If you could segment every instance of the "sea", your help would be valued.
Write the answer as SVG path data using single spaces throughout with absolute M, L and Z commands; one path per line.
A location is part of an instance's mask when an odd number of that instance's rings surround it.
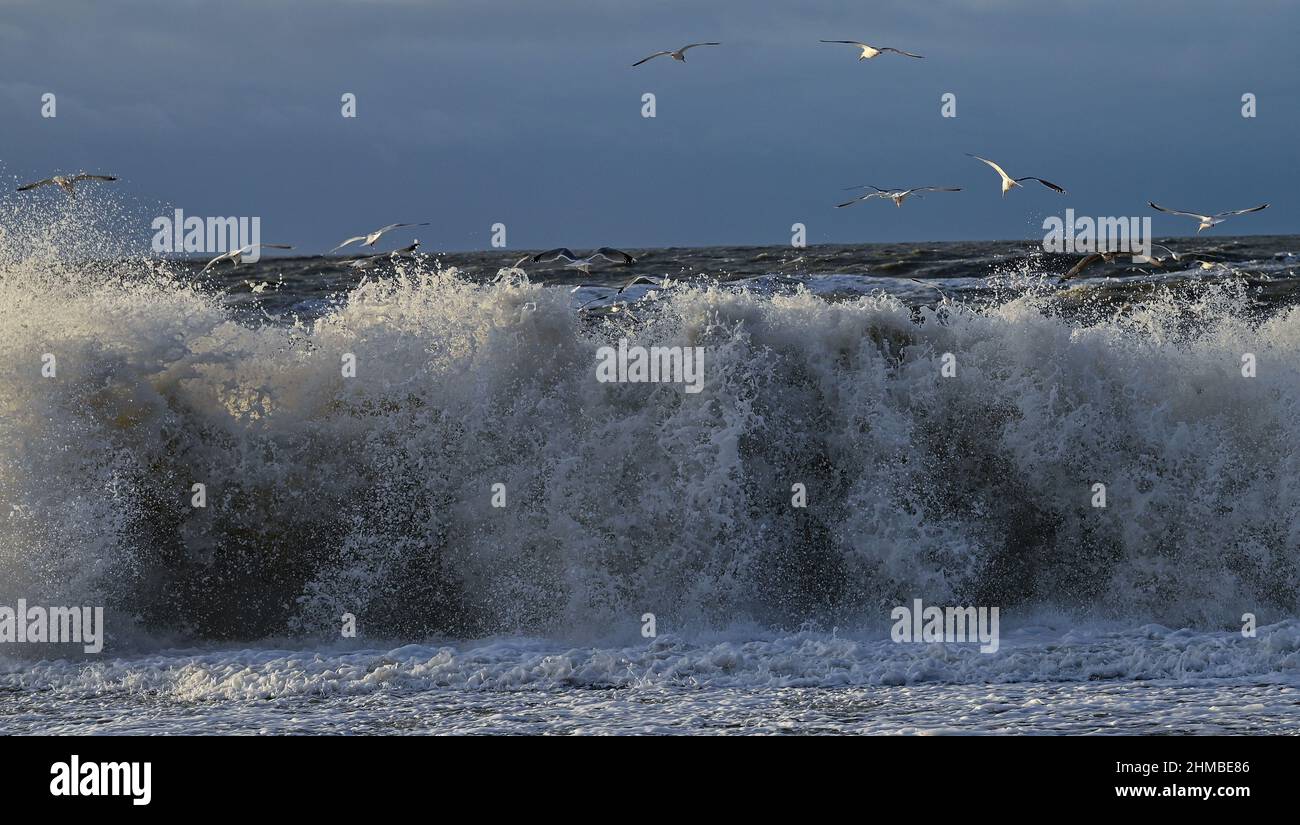
M 587 274 L 556 263 L 515 263 L 528 250 L 417 254 L 359 271 L 332 257 L 278 257 L 216 269 L 127 247 L 76 209 L 38 226 L 12 211 L 0 223 L 0 604 L 103 607 L 103 648 L 0 640 L 0 732 L 10 734 L 953 734 L 1300 733 L 1300 236 L 1164 238 L 1180 258 L 1154 270 L 1122 259 L 1059 282 L 1079 256 L 1044 254 L 1034 240 L 635 250 L 632 266 L 596 263 Z M 701 348 L 703 385 L 597 380 L 601 350 L 620 346 Z M 966 640 L 900 639 L 895 610 L 916 604 L 998 609 L 997 650 Z

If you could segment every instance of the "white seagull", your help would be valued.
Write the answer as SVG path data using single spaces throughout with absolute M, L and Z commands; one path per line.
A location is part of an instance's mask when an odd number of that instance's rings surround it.
M 905 199 L 914 193 L 931 192 L 951 192 L 962 191 L 960 187 L 936 187 L 930 186 L 907 189 L 883 189 L 870 185 L 848 187 L 848 189 L 871 188 L 875 191 L 836 205 L 836 208 L 848 207 L 862 201 L 868 200 L 873 198 L 892 199 L 897 207 L 901 207 Z
M 348 266 L 355 269 L 370 269 L 384 259 L 392 259 L 407 255 L 412 255 L 422 244 L 417 238 L 411 245 L 389 252 L 355 259 L 348 262 Z
M 1066 194 L 1066 190 L 1060 186 L 1039 177 L 1029 176 L 1012 179 L 997 163 L 982 157 L 967 153 L 971 157 L 981 161 L 993 168 L 1002 179 L 1002 193 L 1003 197 L 1012 188 L 1021 186 L 1021 181 L 1034 180 L 1047 187 L 1061 194 Z
M 592 264 L 598 260 L 605 260 L 624 266 L 634 264 L 637 260 L 628 253 L 609 247 L 601 247 L 584 258 L 580 258 L 567 248 L 558 248 L 542 252 L 520 261 L 528 260 L 534 263 L 562 260 L 566 261 L 566 268 L 578 269 L 583 272 L 588 272 Z
M 685 62 L 685 52 L 690 49 L 700 46 L 716 46 L 722 44 L 718 42 L 704 42 L 686 45 L 676 50 L 665 50 L 656 52 L 631 65 L 634 67 L 638 66 L 656 57 L 663 56 L 670 56 L 675 60 L 681 62 Z
M 363 235 L 353 237 L 346 240 L 330 251 L 331 253 L 347 246 L 353 243 L 362 242 L 362 246 L 368 246 L 373 247 L 376 242 L 386 233 L 398 228 L 420 226 L 430 226 L 429 222 L 423 223 L 397 223 L 386 226 Z
M 1141 264 L 1149 264 L 1159 268 L 1170 262 L 1182 262 L 1182 257 L 1166 246 L 1159 244 L 1152 244 L 1153 248 L 1163 249 L 1167 254 L 1166 256 L 1154 255 L 1150 256 L 1138 254 L 1134 256 L 1140 260 L 1134 262 Z
M 75 195 L 75 183 L 88 180 L 109 182 L 119 180 L 114 176 L 90 174 L 85 172 L 67 176 L 56 175 L 49 178 L 20 186 L 15 190 L 20 192 L 32 190 L 47 185 L 56 185 L 69 195 Z
M 862 51 L 858 59 L 859 61 L 872 59 L 886 52 L 890 52 L 913 58 L 921 59 L 924 56 L 889 47 L 874 47 L 870 45 L 859 41 L 837 40 L 823 40 L 819 41 L 823 43 L 854 45 L 861 48 Z
M 1198 234 L 1202 231 L 1224 222 L 1228 217 L 1260 211 L 1268 207 L 1268 203 L 1245 209 L 1229 211 L 1212 215 L 1205 215 L 1183 211 L 1168 209 L 1149 201 L 1149 206 L 1161 212 L 1195 218 L 1199 221 Z
M 578 308 L 582 309 L 597 301 L 614 298 L 631 288 L 638 285 L 647 284 L 666 289 L 673 285 L 672 282 L 666 282 L 661 279 L 638 275 L 617 289 L 608 285 L 592 284 L 579 284 L 570 290 L 571 294 L 583 289 L 615 289 L 612 295 L 603 295 L 586 302 Z
M 293 249 L 290 245 L 270 243 L 260 243 L 258 244 L 251 244 L 222 254 L 209 261 L 200 274 L 205 273 L 219 263 L 226 260 L 231 260 L 235 266 L 241 265 L 244 255 L 251 253 L 254 248 Z

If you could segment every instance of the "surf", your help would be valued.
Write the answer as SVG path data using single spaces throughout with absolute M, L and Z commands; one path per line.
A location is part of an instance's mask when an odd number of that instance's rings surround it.
M 386 638 L 474 637 L 499 633 L 567 639 L 636 633 L 643 613 L 688 636 L 733 626 L 887 628 L 891 608 L 908 603 L 1000 605 L 1004 618 L 1045 608 L 1087 618 L 1225 630 L 1253 612 L 1263 624 L 1296 614 L 1300 373 L 1300 318 L 1292 307 L 1261 312 L 1241 282 L 1153 289 L 1122 305 L 1088 304 L 1065 311 L 1060 294 L 1027 286 L 1000 289 L 991 301 L 914 306 L 880 290 L 828 302 L 804 285 L 776 292 L 706 281 L 678 287 L 636 307 L 637 320 L 577 314 L 566 289 L 419 262 L 340 293 L 314 316 L 264 321 L 236 315 L 221 293 L 154 259 L 69 260 L 53 237 L 22 251 L 8 239 L 0 263 L 0 603 L 104 605 L 109 646 L 152 646 L 175 641 L 337 638 L 340 615 L 356 614 L 365 634 Z M 599 350 L 625 339 L 634 347 L 703 347 L 709 365 L 699 394 L 666 384 L 598 382 Z M 791 485 L 805 485 L 807 507 L 791 507 Z M 1257 376 L 1242 377 L 1242 353 L 1257 357 Z M 193 484 L 205 484 L 207 507 L 191 506 Z M 1107 485 L 1106 508 L 1092 506 L 1095 483 Z M 491 506 L 496 484 L 508 491 L 508 507 Z M 43 356 L 56 356 L 57 376 L 42 376 Z M 939 371 L 945 353 L 956 358 L 952 378 Z M 339 364 L 350 353 L 356 372 L 347 378 Z

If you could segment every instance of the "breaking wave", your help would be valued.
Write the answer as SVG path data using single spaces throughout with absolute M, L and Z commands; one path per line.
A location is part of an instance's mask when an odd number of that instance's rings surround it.
M 106 604 L 110 642 L 337 635 L 340 614 L 355 613 L 368 634 L 407 639 L 511 633 L 558 638 L 635 637 L 641 613 L 653 612 L 661 629 L 684 634 L 743 624 L 775 629 L 887 626 L 890 607 L 919 597 L 932 604 L 974 604 L 1203 628 L 1235 628 L 1246 611 L 1269 623 L 1297 615 L 1300 580 L 1300 312 L 1286 307 L 1260 316 L 1244 284 L 1153 289 L 1123 306 L 1063 307 L 1060 295 L 1027 286 L 980 305 L 948 302 L 916 308 L 882 292 L 831 303 L 804 289 L 780 294 L 726 285 L 682 286 L 597 321 L 574 312 L 567 292 L 512 277 L 481 284 L 454 270 L 415 264 L 351 290 L 313 320 L 258 324 L 234 317 L 218 296 L 156 262 L 74 263 L 48 245 L 21 253 L 0 229 L 0 603 Z M 675 385 L 597 383 L 596 349 L 625 337 L 633 344 L 704 346 L 704 392 L 690 395 Z M 808 507 L 792 507 L 792 484 L 806 485 Z M 191 507 L 193 484 L 206 485 L 207 507 Z M 356 355 L 357 377 L 342 377 L 343 354 Z M 1243 353 L 1256 356 L 1257 377 L 1242 377 Z M 492 507 L 493 484 L 505 484 L 507 507 Z M 1093 507 L 1094 483 L 1106 484 L 1106 508 Z M 944 352 L 955 355 L 956 376 L 941 377 Z M 56 377 L 42 375 L 45 356 L 55 356 Z

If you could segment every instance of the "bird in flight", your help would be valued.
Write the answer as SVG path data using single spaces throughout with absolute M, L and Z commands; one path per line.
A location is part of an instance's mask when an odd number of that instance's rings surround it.
M 960 187 L 939 187 L 927 186 L 902 190 L 898 189 L 882 189 L 869 184 L 860 186 L 847 187 L 847 189 L 869 188 L 876 190 L 835 206 L 838 208 L 848 207 L 862 201 L 868 200 L 873 198 L 892 199 L 897 207 L 901 207 L 905 199 L 914 193 L 931 192 L 951 192 L 962 191 Z
M 1195 218 L 1199 221 L 1197 232 L 1210 228 L 1225 221 L 1228 217 L 1260 211 L 1268 207 L 1268 203 L 1250 208 L 1219 213 L 1212 215 L 1206 215 L 1164 208 L 1154 203 L 1149 201 L 1149 206 L 1161 212 Z
M 233 262 L 234 266 L 239 266 L 242 262 L 243 256 L 252 252 L 254 248 L 293 249 L 290 245 L 270 243 L 259 243 L 245 246 L 222 254 L 209 261 L 200 274 L 205 273 L 222 261 L 229 260 Z
M 898 49 L 890 47 L 874 47 L 870 45 L 859 41 L 837 40 L 819 40 L 823 43 L 854 45 L 862 49 L 858 59 L 859 61 L 872 59 L 883 53 L 889 52 L 913 58 L 921 59 L 923 56 Z
M 427 226 L 431 224 L 427 222 L 423 223 L 397 223 L 386 226 L 368 233 L 350 238 L 346 240 L 330 251 L 331 253 L 347 246 L 353 243 L 362 242 L 362 246 L 368 246 L 373 247 L 376 242 L 386 233 L 398 228 L 420 226 Z
M 1121 256 L 1129 253 L 1118 251 L 1095 252 L 1084 257 L 1079 261 L 1066 273 L 1060 278 L 1061 282 L 1077 277 L 1083 272 L 1097 263 L 1103 261 L 1109 263 Z
M 608 247 L 601 247 L 584 258 L 580 258 L 567 248 L 558 248 L 546 251 L 520 260 L 516 265 L 527 260 L 536 263 L 560 260 L 566 261 L 566 267 L 588 272 L 592 264 L 598 260 L 605 260 L 621 265 L 631 265 L 637 261 L 634 257 L 623 251 Z
M 671 56 L 675 61 L 685 62 L 685 52 L 690 49 L 700 46 L 716 46 L 722 44 L 718 42 L 705 42 L 686 45 L 676 50 L 665 50 L 656 52 L 632 64 L 633 67 L 639 66 L 644 63 L 659 56 Z
M 1168 254 L 1164 256 L 1158 255 L 1147 255 L 1134 253 L 1135 263 L 1151 265 L 1160 268 L 1164 267 L 1168 262 L 1181 262 L 1183 258 L 1168 247 L 1160 244 L 1152 244 L 1153 248 L 1157 248 L 1163 250 Z
M 1164 256 L 1156 255 L 1147 255 L 1135 250 L 1131 251 L 1117 250 L 1093 253 L 1086 256 L 1076 263 L 1060 280 L 1064 281 L 1077 277 L 1087 269 L 1099 262 L 1111 263 L 1119 257 L 1125 255 L 1131 255 L 1133 264 L 1144 264 L 1160 269 L 1170 262 L 1179 262 L 1183 259 L 1172 250 L 1165 246 L 1157 244 L 1151 246 L 1164 250 L 1168 254 Z M 1142 272 L 1134 267 L 1129 268 Z
M 586 302 L 578 308 L 582 309 L 597 301 L 615 298 L 634 286 L 645 284 L 666 288 L 671 285 L 660 279 L 643 276 L 636 276 L 622 286 L 616 289 L 612 295 L 603 295 Z M 615 289 L 611 286 L 596 284 L 580 284 L 571 288 L 570 293 L 575 293 L 582 289 Z
M 383 260 L 397 258 L 406 255 L 413 255 L 422 243 L 416 238 L 411 245 L 390 252 L 358 258 L 348 262 L 348 266 L 355 269 L 368 269 L 373 267 Z
M 1021 181 L 1034 180 L 1060 194 L 1066 194 L 1066 190 L 1059 185 L 1038 177 L 1030 176 L 1012 179 L 996 162 L 968 153 L 967 155 L 981 161 L 993 168 L 1000 175 L 1002 182 L 1002 193 L 1003 197 L 1012 188 L 1021 186 Z
M 15 190 L 20 192 L 32 190 L 47 185 L 55 185 L 71 196 L 75 196 L 75 183 L 91 180 L 96 181 L 105 181 L 109 182 L 119 180 L 114 176 L 90 174 L 84 172 L 68 176 L 56 175 L 49 178 L 20 186 Z

